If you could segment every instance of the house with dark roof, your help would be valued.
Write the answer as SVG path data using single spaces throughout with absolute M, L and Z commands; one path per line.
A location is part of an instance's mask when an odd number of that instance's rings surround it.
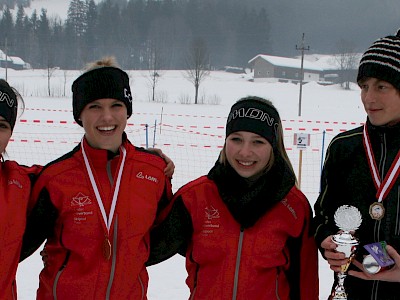
M 30 67 L 30 65 L 24 61 L 24 60 L 19 57 L 13 56 L 9 56 L 5 54 L 1 49 L 0 52 L 0 67 L 3 68 L 8 68 L 18 70 L 29 69 Z
M 248 63 L 253 72 L 254 81 L 283 82 L 289 82 L 298 83 L 301 78 L 301 57 L 293 58 L 282 57 L 260 54 L 251 59 Z M 348 70 L 341 70 L 338 65 L 337 58 L 333 55 L 309 55 L 304 57 L 303 62 L 303 82 L 315 81 L 324 84 L 341 83 L 354 77 L 355 81 L 358 65 L 357 61 L 354 63 L 355 67 Z
M 300 81 L 301 77 L 301 59 L 273 56 L 260 54 L 251 59 L 248 63 L 253 70 L 254 74 L 254 81 L 271 81 L 292 82 L 296 83 Z M 314 81 L 320 81 L 323 70 L 318 64 L 309 61 L 303 60 L 303 82 Z

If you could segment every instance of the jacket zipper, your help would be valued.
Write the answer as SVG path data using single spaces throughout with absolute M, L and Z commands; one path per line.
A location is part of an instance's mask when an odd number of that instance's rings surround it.
M 15 300 L 17 299 L 16 283 L 16 282 L 15 278 L 12 284 L 12 292 L 11 290 L 12 295 L 12 299 Z
M 68 262 L 70 254 L 70 251 L 68 251 L 66 255 L 66 257 L 64 261 L 56 275 L 53 286 L 53 296 L 54 300 L 57 300 L 57 287 L 59 279 L 59 278 L 64 270 Z
M 196 264 L 196 271 L 195 275 L 196 277 L 194 281 L 194 286 L 193 291 L 190 296 L 189 300 L 193 300 L 195 296 L 197 289 L 197 280 L 199 268 L 198 264 Z M 192 256 L 190 259 L 193 260 Z
M 277 300 L 280 300 L 281 299 L 279 295 L 279 282 L 280 270 L 278 267 L 277 270 L 276 280 L 275 287 L 275 293 Z
M 381 134 L 380 133 L 381 149 L 381 155 L 379 163 L 380 176 L 383 180 L 385 174 L 384 173 L 385 166 L 386 160 L 387 147 L 386 142 L 386 137 L 385 133 Z M 379 220 L 375 222 L 374 231 L 374 238 L 375 242 L 379 242 L 381 240 L 380 235 L 381 220 Z M 372 285 L 371 298 L 371 300 L 373 300 L 377 299 L 377 296 L 379 288 L 379 281 L 374 281 Z
M 105 299 L 108 300 L 110 299 L 111 290 L 115 274 L 116 260 L 117 245 L 118 225 L 118 215 L 116 215 L 115 219 L 113 236 L 112 251 L 111 250 L 112 256 L 112 262 L 110 274 L 109 281 L 107 288 L 106 296 Z
M 238 244 L 237 256 L 236 261 L 234 278 L 234 282 L 233 291 L 232 300 L 236 300 L 237 298 L 238 283 L 239 277 L 239 271 L 240 267 L 242 250 L 244 234 L 244 229 L 245 228 L 241 227 L 240 232 Z

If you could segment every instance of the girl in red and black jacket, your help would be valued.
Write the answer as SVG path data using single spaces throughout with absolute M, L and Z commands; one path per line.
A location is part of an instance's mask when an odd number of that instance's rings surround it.
M 88 70 L 75 80 L 72 87 L 73 95 L 73 112 L 75 121 L 84 128 L 85 134 L 81 142 L 75 149 L 47 165 L 40 174 L 32 193 L 35 205 L 28 219 L 27 229 L 24 238 L 24 255 L 29 255 L 46 239 L 45 252 L 45 266 L 40 274 L 37 299 L 56 299 L 60 300 L 81 299 L 147 299 L 148 276 L 145 265 L 149 255 L 149 230 L 159 221 L 160 216 L 172 197 L 170 180 L 164 173 L 166 164 L 161 157 L 131 144 L 124 133 L 127 122 L 132 113 L 132 100 L 128 75 L 116 66 L 113 59 L 107 58 L 90 65 Z
M 42 167 L 36 165 L 29 167 L 21 165 L 14 161 L 4 160 L 3 155 L 0 155 L 0 241 L 1 245 L 0 256 L 0 299 L 11 300 L 17 299 L 17 291 L 15 279 L 22 244 L 22 240 L 26 223 L 26 218 L 29 199 L 33 182 Z M 11 87 L 5 80 L 0 79 L 0 153 L 4 153 L 11 136 L 16 122 L 19 100 L 23 107 L 23 99 L 16 90 Z
M 190 290 L 190 299 L 200 299 L 237 300 L 252 299 L 309 300 L 318 299 L 318 263 L 317 248 L 310 229 L 310 223 L 312 212 L 309 202 L 295 184 L 295 176 L 283 144 L 283 132 L 279 114 L 270 101 L 256 97 L 247 97 L 240 100 L 232 106 L 227 122 L 225 144 L 218 160 L 208 174 L 193 181 L 180 188 L 174 197 L 171 211 L 166 220 L 152 231 L 150 263 L 172 255 L 177 251 L 186 256 L 186 265 L 188 276 L 186 282 Z

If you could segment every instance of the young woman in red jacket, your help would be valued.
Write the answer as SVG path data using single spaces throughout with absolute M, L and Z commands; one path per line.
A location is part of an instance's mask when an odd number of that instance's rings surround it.
M 17 162 L 4 159 L 5 150 L 10 139 L 17 119 L 18 101 L 23 106 L 23 102 L 22 98 L 16 90 L 11 87 L 5 80 L 0 79 L 0 181 L 0 241 L 1 245 L 0 256 L 0 299 L 13 300 L 17 298 L 17 291 L 15 277 L 20 255 L 22 240 L 26 223 L 27 208 L 33 182 L 42 167 L 36 166 L 28 167 L 20 165 Z
M 113 59 L 107 58 L 89 65 L 89 69 L 75 80 L 72 86 L 74 119 L 85 131 L 82 141 L 75 149 L 45 166 L 38 178 L 31 195 L 36 204 L 28 218 L 27 229 L 24 238 L 23 255 L 29 255 L 46 239 L 46 248 L 45 266 L 40 274 L 37 299 L 56 299 L 60 300 L 81 299 L 146 299 L 148 276 L 145 265 L 149 255 L 149 231 L 159 220 L 164 208 L 168 205 L 172 196 L 170 179 L 164 173 L 166 164 L 162 157 L 142 148 L 135 147 L 128 139 L 124 131 L 128 119 L 132 113 L 132 99 L 128 75 L 117 67 Z
M 202 176 L 179 189 L 175 196 L 171 211 L 167 219 L 152 232 L 151 262 L 157 262 L 158 258 L 171 256 L 177 251 L 186 256 L 186 265 L 188 276 L 186 282 L 190 290 L 190 299 L 246 300 L 244 299 L 315 300 L 319 297 L 317 248 L 310 229 L 312 211 L 308 200 L 296 186 L 296 178 L 284 147 L 282 125 L 278 112 L 270 101 L 256 97 L 247 97 L 240 100 L 233 105 L 227 120 L 225 145 L 216 164 L 206 176 Z

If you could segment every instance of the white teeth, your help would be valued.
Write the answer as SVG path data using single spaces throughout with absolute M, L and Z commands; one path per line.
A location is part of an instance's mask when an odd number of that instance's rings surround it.
M 249 166 L 253 164 L 253 162 L 248 162 L 240 161 L 238 162 L 242 165 Z
M 106 127 L 98 127 L 98 130 L 103 131 L 107 131 L 115 129 L 115 126 L 108 126 Z

